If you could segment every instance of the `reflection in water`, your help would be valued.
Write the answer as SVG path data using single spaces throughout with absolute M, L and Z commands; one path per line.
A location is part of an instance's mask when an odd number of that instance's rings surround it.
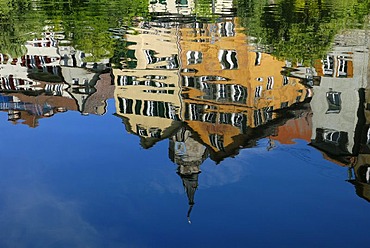
M 208 156 L 217 163 L 228 157 L 237 155 L 240 149 L 255 146 L 257 141 L 264 137 L 271 137 L 269 150 L 274 147 L 274 140 L 278 138 L 278 128 L 290 119 L 299 119 L 311 110 L 307 104 L 312 95 L 312 90 L 305 85 L 303 78 L 282 75 L 281 71 L 287 63 L 277 60 L 269 54 L 260 52 L 251 44 L 247 43 L 247 37 L 242 31 L 235 17 L 221 17 L 214 23 L 192 21 L 192 16 L 182 16 L 181 21 L 175 18 L 172 22 L 165 22 L 158 13 L 155 19 L 149 22 L 141 21 L 125 37 L 129 44 L 128 57 L 121 62 L 123 69 L 113 69 L 115 89 L 116 115 L 122 118 L 128 132 L 139 136 L 142 147 L 149 148 L 159 141 L 170 137 L 170 159 L 178 165 L 178 170 L 189 199 L 189 217 L 194 201 L 194 194 L 198 184 L 199 167 Z M 308 129 L 304 126 L 300 126 L 298 133 Z
M 190 130 L 185 127 L 181 127 L 176 133 L 170 140 L 169 149 L 169 155 L 171 160 L 178 165 L 177 172 L 181 178 L 188 198 L 189 204 L 189 209 L 187 215 L 189 223 L 191 223 L 190 216 L 194 203 L 195 205 L 194 198 L 195 192 L 198 186 L 198 178 L 200 171 L 201 173 L 200 166 L 207 157 L 208 157 L 208 153 L 206 147 L 194 139 Z
M 2 94 L 2 101 L 1 110 L 8 111 L 9 120 L 15 123 L 20 119 L 24 121 L 23 123 L 33 127 L 38 126 L 37 119 L 45 117 L 49 117 L 57 113 L 69 110 L 78 111 L 84 114 L 105 114 L 105 101 L 110 97 L 112 97 L 112 93 L 108 92 L 111 79 L 102 73 L 110 71 L 107 62 L 103 60 L 97 63 L 90 63 L 82 62 L 85 56 L 83 52 L 75 49 L 72 47 L 63 45 L 65 37 L 61 34 L 50 32 L 44 32 L 41 39 L 40 37 L 26 43 L 27 54 L 18 58 L 11 58 L 5 54 L 1 54 L 2 62 L 0 84 L 0 91 Z M 89 98 L 94 94 L 94 99 Z M 101 85 L 105 85 L 103 90 Z
M 355 187 L 356 191 L 356 194 L 360 197 L 370 202 L 370 171 L 369 158 L 369 154 L 360 154 L 356 160 L 354 162 L 349 169 L 348 182 L 352 183 Z
M 357 194 L 370 201 L 369 185 L 370 171 L 368 154 L 370 154 L 369 116 L 370 104 L 368 86 L 369 68 L 369 30 L 348 30 L 336 36 L 332 50 L 320 59 L 310 57 L 312 64 L 308 66 L 287 56 L 286 60 L 279 60 L 264 50 L 257 37 L 248 36 L 246 30 L 240 25 L 246 20 L 235 17 L 233 2 L 227 1 L 216 1 L 196 4 L 192 1 L 151 1 L 146 11 L 150 12 L 150 18 L 134 18 L 133 25 L 120 27 L 116 29 L 109 27 L 110 35 L 125 45 L 112 60 L 84 51 L 71 37 L 78 36 L 51 26 L 45 26 L 39 36 L 25 42 L 26 53 L 12 57 L 4 51 L 0 55 L 0 110 L 8 113 L 8 120 L 14 123 L 19 121 L 31 127 L 38 127 L 38 119 L 69 111 L 78 111 L 82 114 L 106 114 L 106 100 L 114 97 L 116 109 L 115 115 L 123 120 L 127 132 L 140 137 L 140 145 L 146 149 L 165 139 L 169 139 L 169 157 L 177 166 L 177 172 L 183 183 L 189 202 L 188 216 L 189 221 L 202 164 L 208 157 L 217 164 L 229 157 L 235 157 L 242 149 L 254 147 L 261 138 L 268 138 L 267 152 L 282 144 L 293 144 L 295 139 L 303 139 L 322 152 L 325 158 L 350 168 L 351 175 L 348 181 L 355 185 Z M 284 35 L 284 40 L 271 35 L 267 39 L 271 39 L 284 41 L 289 38 L 289 32 L 301 30 L 293 25 Z M 309 19 L 322 20 L 309 11 Z M 268 7 L 273 9 L 284 6 L 272 4 Z M 280 26 L 273 26 L 268 30 L 279 30 Z M 320 54 L 324 48 L 320 47 L 314 54 Z M 335 36 L 331 34 L 319 34 L 324 37 Z M 111 60 L 118 64 L 112 68 Z M 263 15 L 271 15 L 267 10 Z M 325 25 L 332 23 L 326 19 Z M 104 49 L 99 54 L 107 54 Z

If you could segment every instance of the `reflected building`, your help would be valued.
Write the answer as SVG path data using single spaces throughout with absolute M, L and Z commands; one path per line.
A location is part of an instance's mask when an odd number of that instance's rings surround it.
M 99 107 L 89 106 L 89 102 L 94 102 L 88 100 L 91 96 L 97 94 L 95 86 L 101 83 L 102 80 L 100 76 L 105 73 L 109 73 L 110 71 L 109 59 L 102 59 L 101 61 L 93 62 L 88 62 L 85 60 L 89 57 L 85 53 L 70 46 L 58 45 L 58 54 L 60 55 L 61 59 L 60 65 L 64 82 L 69 85 L 68 90 L 69 95 L 76 101 L 78 107 L 78 111 L 84 114 L 96 114 L 100 115 L 105 113 L 104 109 L 99 111 Z M 102 77 L 107 80 L 111 85 L 110 79 L 106 79 L 107 75 Z M 65 43 L 64 40 L 60 40 L 61 44 Z M 112 92 L 108 95 L 112 95 L 113 90 L 110 86 Z
M 354 46 L 358 49 L 354 52 L 359 52 L 358 44 L 352 42 L 368 42 L 361 47 L 363 52 L 356 56 L 359 57 L 353 62 L 354 77 L 356 73 L 360 73 L 358 81 L 365 83 L 359 91 L 359 99 L 357 111 L 357 117 L 358 117 L 355 135 L 354 151 L 346 165 L 350 166 L 349 169 L 348 182 L 352 183 L 355 186 L 356 194 L 370 203 L 370 106 L 370 89 L 369 85 L 370 81 L 370 61 L 369 52 L 370 46 L 369 39 L 370 33 L 367 31 L 358 31 L 354 32 L 349 32 L 345 34 L 350 37 L 347 42 L 342 45 L 349 46 L 347 45 Z M 356 65 L 356 63 L 361 64 L 362 67 Z
M 16 124 L 20 120 L 24 120 L 21 122 L 35 128 L 38 124 L 38 119 L 51 116 L 57 113 L 64 112 L 68 110 L 77 111 L 83 113 L 104 114 L 107 97 L 113 97 L 113 88 L 111 87 L 97 91 L 95 85 L 111 83 L 110 74 L 103 75 L 108 69 L 107 65 L 104 60 L 99 63 L 89 63 L 83 62 L 84 56 L 83 52 L 75 50 L 71 47 L 60 46 L 64 39 L 64 35 L 52 32 L 43 32 L 41 38 L 32 40 L 26 42 L 27 54 L 19 58 L 11 58 L 7 55 L 3 54 L 0 56 L 1 60 L 0 77 L 0 91 L 2 95 L 2 106 L 1 110 L 8 112 L 9 120 Z M 93 94 L 95 98 L 100 98 L 99 104 L 96 100 L 88 100 Z M 97 106 L 90 106 L 93 104 Z
M 38 126 L 38 120 L 42 118 L 50 117 L 57 113 L 65 112 L 67 107 L 74 108 L 74 101 L 69 101 L 69 99 L 64 99 L 60 97 L 53 97 L 53 101 L 49 101 L 51 97 L 43 95 L 38 97 L 30 96 L 25 95 L 20 93 L 4 94 L 0 94 L 0 111 L 6 111 L 8 114 L 8 120 L 15 124 L 19 121 L 23 121 L 21 123 L 33 128 Z
M 315 68 L 317 75 L 321 77 L 320 83 L 312 86 L 316 97 L 311 100 L 311 105 L 313 113 L 312 122 L 313 129 L 311 141 L 311 145 L 323 152 L 324 158 L 339 165 L 348 167 L 348 182 L 354 185 L 358 196 L 370 202 L 370 106 L 370 97 L 369 88 L 370 76 L 369 37 L 370 33 L 365 30 L 348 30 L 336 36 L 335 43 L 333 51 L 320 61 L 316 63 Z
M 297 78 L 284 76 L 280 73 L 286 62 L 276 60 L 273 56 L 258 51 L 247 43 L 247 37 L 239 27 L 237 18 L 221 17 L 214 23 L 202 22 L 162 23 L 160 18 L 150 22 L 141 22 L 130 32 L 126 33 L 125 38 L 129 45 L 126 59 L 122 61 L 123 69 L 113 69 L 117 115 L 123 118 L 127 131 L 141 137 L 141 145 L 147 149 L 159 140 L 170 137 L 180 126 L 181 121 L 185 122 L 188 128 L 194 132 L 198 142 L 209 148 L 211 159 L 218 162 L 227 157 L 236 155 L 241 148 L 254 146 L 257 140 L 277 132 L 275 128 L 294 116 L 295 112 L 286 111 L 291 107 L 303 102 L 311 97 L 311 92 Z
M 38 119 L 52 116 L 56 113 L 63 112 L 68 108 L 75 109 L 74 102 L 66 91 L 68 85 L 63 82 L 63 78 L 59 64 L 60 60 L 60 56 L 57 52 L 57 41 L 48 33 L 43 33 L 43 38 L 31 40 L 26 42 L 27 53 L 23 56 L 19 58 L 11 58 L 6 55 L 2 55 L 2 63 L 0 71 L 1 110 L 8 112 L 8 120 L 16 124 L 18 121 L 31 127 L 38 127 Z M 54 100 L 50 101 L 51 97 Z
M 123 62 L 124 69 L 113 69 L 115 91 L 114 95 L 116 104 L 116 115 L 122 118 L 128 132 L 137 135 L 141 138 L 141 143 L 142 147 L 147 148 L 151 147 L 158 141 L 170 137 L 177 129 L 181 124 L 180 119 L 181 103 L 179 81 L 178 40 L 177 32 L 176 28 L 167 28 L 162 26 L 156 22 L 141 22 L 132 33 L 128 33 L 125 37 L 130 44 L 128 47 L 128 58 Z
M 128 45 L 125 59 L 121 61 L 122 69 L 113 69 L 115 92 L 116 115 L 122 119 L 127 132 L 139 136 L 142 148 L 149 148 L 164 139 L 169 139 L 169 156 L 172 162 L 177 165 L 177 172 L 183 183 L 189 202 L 188 219 L 194 203 L 194 198 L 198 185 L 201 164 L 209 157 L 217 163 L 228 157 L 237 155 L 240 149 L 255 146 L 259 139 L 270 136 L 278 140 L 282 137 L 284 132 L 278 128 L 290 119 L 295 119 L 292 125 L 287 124 L 286 134 L 295 124 L 297 128 L 304 126 L 305 130 L 300 133 L 303 138 L 311 137 L 310 129 L 311 121 L 310 108 L 304 105 L 313 94 L 298 78 L 285 76 L 281 72 L 286 63 L 259 51 L 248 43 L 248 38 L 239 26 L 237 18 L 220 15 L 216 22 L 197 21 L 191 16 L 181 15 L 175 11 L 162 16 L 157 8 L 150 22 L 142 21 L 123 35 Z
M 217 23 L 194 23 L 181 29 L 181 61 L 182 69 L 181 73 L 183 106 L 184 110 L 184 119 L 188 125 L 199 137 L 200 141 L 211 150 L 211 158 L 218 163 L 224 158 L 238 154 L 239 148 L 254 146 L 256 140 L 267 136 L 274 132 L 274 127 L 269 129 L 266 124 L 276 124 L 282 115 L 277 114 L 277 110 L 286 109 L 291 106 L 304 101 L 311 96 L 310 90 L 300 83 L 299 79 L 286 77 L 280 73 L 285 63 L 277 60 L 270 55 L 259 52 L 252 46 L 247 44 L 247 37 L 238 26 L 237 18 L 226 18 Z
M 370 202 L 370 154 L 360 154 L 357 158 L 353 158 L 352 168 L 351 166 L 349 169 L 348 182 L 349 182 L 355 186 L 356 194 L 360 197 Z
M 365 119 L 364 107 L 367 100 L 364 93 L 368 90 L 367 73 L 369 63 L 368 44 L 365 43 L 367 35 L 365 31 L 357 30 L 350 30 L 336 37 L 335 44 L 333 51 L 326 56 L 323 60 L 316 65 L 316 70 L 321 79 L 320 85 L 313 86 L 315 96 L 311 103 L 313 114 L 313 124 L 312 145 L 325 153 L 328 157 L 337 161 L 342 165 L 351 165 L 351 156 L 357 156 L 360 152 L 360 145 L 362 142 L 366 120 Z
M 268 137 L 272 140 L 277 141 L 281 144 L 294 144 L 296 140 L 303 140 L 307 142 L 307 143 L 311 142 L 312 132 L 312 118 L 313 114 L 309 103 L 303 105 L 300 109 L 296 110 L 295 116 L 288 120 L 283 125 L 276 127 L 276 133 Z

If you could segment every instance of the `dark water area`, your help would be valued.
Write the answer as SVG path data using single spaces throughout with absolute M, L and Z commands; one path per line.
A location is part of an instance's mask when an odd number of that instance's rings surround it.
M 369 92 L 370 0 L 310 0 L 170 1 L 126 1 L 82 1 L 0 0 L 0 145 L 0 247 L 333 247 L 367 247 L 368 221 L 370 217 L 370 96 Z

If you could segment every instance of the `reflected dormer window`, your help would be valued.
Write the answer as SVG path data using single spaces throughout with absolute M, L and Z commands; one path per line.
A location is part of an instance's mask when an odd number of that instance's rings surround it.
M 339 141 L 341 137 L 341 132 L 337 131 L 327 131 L 325 132 L 324 133 L 324 137 L 323 137 L 325 141 L 330 143 L 339 144 Z
M 141 136 L 146 136 L 147 138 L 148 135 L 147 130 L 145 128 L 141 127 L 138 125 L 137 126 L 137 134 Z
M 348 153 L 348 141 L 349 141 L 347 132 L 340 131 L 332 129 L 327 129 L 317 128 L 316 131 L 316 137 L 314 141 L 313 140 L 313 144 L 320 147 L 325 150 L 332 152 L 334 154 Z
M 152 128 L 148 131 L 150 132 L 150 136 L 154 138 L 161 138 L 161 131 L 162 133 L 161 129 L 157 128 Z
M 327 100 L 329 107 L 328 105 L 328 109 L 326 113 L 340 113 L 341 109 L 341 93 L 339 92 L 333 91 L 329 91 L 331 92 L 327 92 L 326 95 Z
M 218 54 L 218 58 L 221 64 L 221 68 L 224 70 L 229 69 L 236 69 L 238 68 L 237 53 L 235 50 L 220 50 Z

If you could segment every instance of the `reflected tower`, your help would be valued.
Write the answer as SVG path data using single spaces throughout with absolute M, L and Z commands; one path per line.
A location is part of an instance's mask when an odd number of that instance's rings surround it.
M 198 178 L 201 171 L 200 166 L 208 156 L 208 152 L 205 146 L 196 141 L 193 137 L 193 135 L 190 131 L 186 126 L 182 126 L 170 139 L 169 148 L 169 156 L 172 161 L 177 165 L 177 173 L 180 177 L 183 183 L 188 199 L 189 208 L 188 211 L 187 216 L 189 223 L 191 223 L 190 216 L 193 207 L 195 203 L 194 198 L 198 185 Z

